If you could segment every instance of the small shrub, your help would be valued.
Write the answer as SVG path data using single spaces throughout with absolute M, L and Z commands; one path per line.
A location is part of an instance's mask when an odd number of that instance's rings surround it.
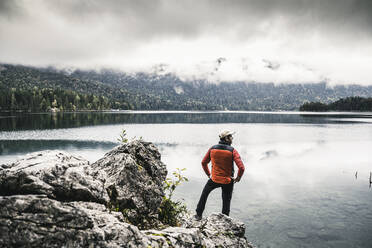
M 159 219 L 163 224 L 173 226 L 179 226 L 181 221 L 182 216 L 184 216 L 187 212 L 187 208 L 185 204 L 181 201 L 175 201 L 171 199 L 172 196 L 177 186 L 178 186 L 183 182 L 189 179 L 185 177 L 181 173 L 186 170 L 185 168 L 181 169 L 177 168 L 177 170 L 172 173 L 174 175 L 174 179 L 168 178 L 164 181 L 164 187 L 166 194 L 163 198 L 163 200 L 159 208 Z
M 119 138 L 117 139 L 119 142 L 124 144 L 128 142 L 127 134 L 125 129 L 123 129 L 121 133 Z

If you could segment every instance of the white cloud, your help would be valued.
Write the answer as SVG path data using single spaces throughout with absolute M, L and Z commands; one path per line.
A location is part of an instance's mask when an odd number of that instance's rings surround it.
M 130 1 L 89 1 L 19 0 L 15 1 L 3 0 L 0 4 L 0 57 L 2 63 L 18 63 L 41 66 L 46 65 L 86 67 L 115 67 L 130 71 L 137 70 L 152 70 L 154 65 L 167 64 L 166 70 L 186 78 L 205 78 L 213 82 L 224 81 L 247 81 L 280 83 L 317 82 L 325 80 L 332 84 L 346 83 L 372 84 L 371 62 L 372 54 L 372 34 L 371 1 L 361 0 L 320 0 L 306 1 L 284 0 L 279 2 L 272 0 L 194 1 L 146 0 Z M 221 57 L 228 59 L 215 71 L 216 60 Z M 267 61 L 281 65 L 275 70 L 268 68 Z

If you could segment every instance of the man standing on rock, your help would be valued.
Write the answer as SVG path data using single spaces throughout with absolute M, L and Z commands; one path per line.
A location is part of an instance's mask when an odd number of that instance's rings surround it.
M 232 195 L 234 183 L 239 182 L 244 172 L 245 168 L 238 152 L 231 146 L 234 132 L 228 131 L 227 130 L 220 133 L 219 136 L 220 140 L 218 144 L 211 147 L 202 160 L 202 166 L 209 179 L 204 188 L 197 206 L 195 218 L 200 221 L 204 210 L 206 202 L 210 192 L 217 188 L 222 187 L 222 198 L 223 202 L 222 213 L 229 216 Z M 234 161 L 238 168 L 238 173 L 236 178 L 234 180 L 234 167 L 233 165 Z M 211 174 L 207 164 L 212 160 L 212 172 Z

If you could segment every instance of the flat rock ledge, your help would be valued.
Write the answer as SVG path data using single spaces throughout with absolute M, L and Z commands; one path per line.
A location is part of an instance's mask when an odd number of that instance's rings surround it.
M 136 140 L 115 148 L 93 164 L 78 156 L 74 156 L 62 151 L 45 151 L 29 154 L 13 163 L 0 165 L 0 247 L 162 247 L 252 247 L 244 236 L 245 228 L 243 223 L 222 214 L 213 214 L 200 221 L 195 221 L 190 217 L 185 220 L 182 227 L 170 227 L 160 230 L 153 228 L 161 224 L 157 218 L 158 208 L 164 195 L 163 182 L 167 174 L 166 166 L 161 162 L 161 156 L 158 150 L 152 143 L 140 140 Z M 142 223 L 137 225 L 135 221 L 140 219 Z

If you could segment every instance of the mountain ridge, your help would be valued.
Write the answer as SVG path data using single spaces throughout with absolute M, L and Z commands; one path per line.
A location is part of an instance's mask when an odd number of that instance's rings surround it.
M 297 110 L 303 104 L 307 102 L 320 102 L 327 103 L 351 96 L 372 97 L 372 86 L 350 85 L 342 85 L 330 86 L 325 82 L 302 84 L 298 83 L 288 84 L 283 84 L 248 82 L 220 82 L 216 84 L 203 80 L 183 80 L 175 75 L 170 73 L 161 74 L 140 72 L 134 73 L 128 73 L 113 69 L 90 70 L 74 69 L 65 70 L 52 67 L 43 68 L 15 65 L 1 64 L 0 79 L 0 88 L 6 90 L 13 88 L 20 88 L 31 91 L 33 87 L 48 88 L 58 88 L 75 91 L 84 94 L 92 94 L 107 97 L 109 101 L 109 107 L 113 108 L 137 110 L 256 110 L 260 111 Z

